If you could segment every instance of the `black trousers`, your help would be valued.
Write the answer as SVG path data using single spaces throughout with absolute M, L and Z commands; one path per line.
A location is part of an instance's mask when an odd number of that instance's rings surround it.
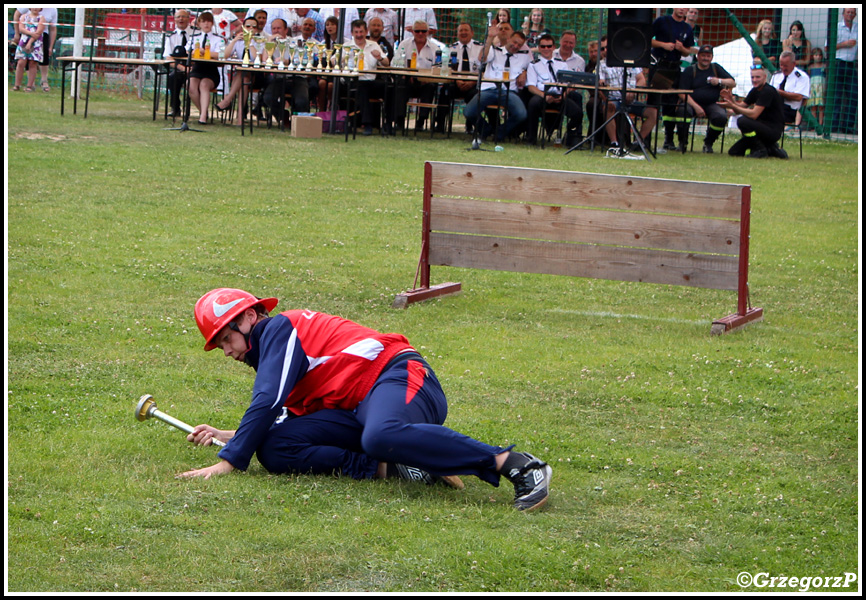
M 775 145 L 781 137 L 783 132 L 783 127 L 772 127 L 763 122 L 752 119 L 741 115 L 737 122 L 743 137 L 730 148 L 729 155 L 734 156 L 744 156 L 747 149 L 756 150 L 765 150 Z
M 551 114 L 549 119 L 544 111 L 548 108 L 560 109 L 560 104 L 547 104 L 542 97 L 533 94 L 527 105 L 527 132 L 526 136 L 527 142 L 534 144 L 537 142 L 538 118 L 545 118 L 544 126 L 550 130 L 556 127 L 559 116 Z M 565 104 L 564 109 L 564 116 L 567 120 L 567 130 L 569 134 L 576 133 L 579 137 L 582 133 L 583 112 L 581 105 L 567 96 L 562 100 Z

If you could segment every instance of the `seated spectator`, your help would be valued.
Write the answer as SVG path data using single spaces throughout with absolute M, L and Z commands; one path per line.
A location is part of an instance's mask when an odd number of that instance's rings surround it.
M 607 142 L 605 128 L 599 129 L 605 120 L 606 108 L 606 102 L 603 91 L 599 95 L 599 100 L 596 107 L 595 92 L 591 91 L 587 93 L 586 110 L 588 121 L 594 135 L 596 143 L 603 144 Z M 590 53 L 592 68 L 590 68 L 590 62 L 586 65 L 586 72 L 598 73 L 598 65 L 606 59 L 607 43 L 607 35 L 602 35 L 598 43 L 598 48 L 595 57 Z
M 779 64 L 780 70 L 773 74 L 770 80 L 770 84 L 777 89 L 784 102 L 785 123 L 792 123 L 799 127 L 802 116 L 799 112 L 800 108 L 810 95 L 810 85 L 809 76 L 803 71 L 796 67 L 796 57 L 793 51 L 783 51 L 779 58 Z
M 170 116 L 175 117 L 181 116 L 180 100 L 182 91 L 188 75 L 185 59 L 188 55 L 192 34 L 190 26 L 190 12 L 185 9 L 176 10 L 174 18 L 175 31 L 165 39 L 164 57 L 173 59 L 175 63 L 167 78 L 167 86 L 169 91 L 171 112 Z
M 191 71 L 189 75 L 189 95 L 199 112 L 198 124 L 203 125 L 207 124 L 211 93 L 220 84 L 220 76 L 219 67 L 215 64 L 198 61 L 193 61 Z M 214 30 L 214 17 L 209 11 L 199 14 L 196 20 L 199 31 L 194 34 L 192 40 L 193 58 L 197 57 L 195 53 L 198 52 L 198 58 L 216 57 L 223 48 L 223 40 Z
M 582 137 L 582 124 L 583 114 L 581 108 L 559 87 L 551 87 L 543 85 L 556 82 L 557 73 L 561 70 L 569 70 L 564 60 L 553 57 L 554 39 L 550 34 L 542 34 L 538 40 L 538 47 L 541 55 L 538 61 L 530 64 L 527 69 L 527 88 L 531 95 L 527 108 L 527 142 L 534 145 L 537 141 L 537 125 L 539 118 L 545 119 L 543 125 L 550 131 L 554 127 L 548 127 L 545 110 L 552 107 L 561 111 L 553 121 L 557 125 L 562 114 L 568 118 L 566 145 L 570 147 L 579 143 Z
M 367 38 L 371 41 L 377 43 L 388 58 L 389 62 L 393 60 L 395 51 L 395 47 L 384 35 L 384 21 L 378 17 L 372 17 L 367 21 Z
M 559 46 L 554 52 L 553 57 L 565 62 L 564 70 L 580 72 L 585 71 L 586 67 L 586 63 L 584 59 L 574 51 L 576 44 L 576 35 L 574 31 L 566 30 L 560 35 Z M 580 114 L 578 118 L 581 123 L 583 119 L 583 96 L 581 90 L 571 90 L 568 94 L 569 99 L 577 108 Z
M 590 73 L 594 72 L 598 61 L 598 56 L 599 44 L 598 40 L 590 40 L 587 44 L 588 61 L 587 59 L 584 71 Z
M 249 17 L 244 20 L 242 28 L 236 32 L 235 36 L 225 47 L 225 57 L 237 60 L 242 60 L 245 49 L 243 39 L 244 28 L 258 33 L 258 21 L 253 17 Z M 236 71 L 232 78 L 229 92 L 225 94 L 222 100 L 216 104 L 216 109 L 221 112 L 229 109 L 235 97 L 242 89 L 244 83 L 248 86 L 253 83 L 253 77 L 248 72 L 242 75 Z M 239 96 L 239 108 L 235 120 L 236 125 L 241 126 L 243 122 L 246 97 L 242 92 Z M 261 79 L 260 83 L 257 87 L 261 88 L 264 84 L 264 77 L 262 73 L 257 73 L 253 76 Z
M 508 23 L 498 23 L 489 28 L 484 50 L 481 55 L 487 57 L 487 66 L 484 73 L 484 79 L 501 80 L 502 84 L 487 81 L 482 83 L 480 92 L 464 107 L 464 115 L 467 121 L 480 128 L 480 136 L 483 141 L 490 133 L 490 127 L 484 118 L 485 108 L 490 105 L 507 105 L 507 118 L 503 126 L 499 128 L 495 141 L 500 142 L 525 121 L 527 116 L 525 106 L 518 96 L 518 90 L 526 83 L 526 69 L 530 62 L 529 54 L 519 50 L 525 43 L 525 36 L 520 32 L 514 32 Z M 508 35 L 508 44 L 502 48 L 493 46 L 494 39 L 502 39 L 503 34 Z
M 449 46 L 449 51 L 454 58 L 451 68 L 455 73 L 467 75 L 478 72 L 483 44 L 473 38 L 474 34 L 472 27 L 468 22 L 463 22 L 458 25 L 457 32 L 458 41 Z M 456 81 L 443 86 L 440 95 L 440 106 L 449 107 L 454 100 L 461 99 L 467 104 L 477 92 L 477 81 Z M 444 132 L 447 115 L 447 109 L 439 111 L 436 127 L 437 131 Z M 472 127 L 468 123 L 466 127 Z
M 333 87 L 333 78 L 319 77 L 318 82 L 318 99 L 317 103 L 320 111 L 330 110 L 329 105 Z M 339 21 L 337 16 L 328 16 L 325 20 L 325 25 L 324 42 L 327 50 L 334 50 L 334 45 L 337 41 L 339 37 Z M 348 26 L 349 35 L 345 36 L 346 43 L 351 39 L 351 22 Z M 336 54 L 330 59 L 333 64 L 337 59 Z
M 291 109 L 297 112 L 310 112 L 310 97 L 317 88 L 317 78 L 298 75 L 268 74 L 264 77 L 266 85 L 263 100 L 270 109 L 271 115 L 278 119 L 282 116 L 283 126 L 288 127 L 291 121 L 291 111 L 285 110 L 285 98 L 286 90 L 291 89 Z M 268 38 L 275 39 L 288 38 L 288 26 L 285 20 L 278 18 L 271 23 L 272 35 Z M 312 27 L 307 27 L 310 32 Z
M 377 43 L 367 39 L 367 23 L 361 19 L 357 19 L 352 24 L 352 43 L 346 47 L 354 48 L 363 54 L 363 66 L 359 65 L 359 76 L 357 98 L 359 108 L 361 112 L 361 123 L 363 130 L 363 135 L 372 135 L 373 109 L 370 98 L 384 98 L 386 86 L 384 81 L 377 79 L 375 74 L 369 71 L 375 71 L 378 65 L 389 66 L 390 62 L 388 57 Z
M 293 96 L 292 101 L 293 110 L 297 112 L 310 112 L 310 98 L 318 98 L 318 77 L 314 75 L 310 76 L 296 75 L 292 77 Z M 314 17 L 305 17 L 300 24 L 300 34 L 290 42 L 302 51 L 301 55 L 303 60 L 303 50 L 308 42 L 318 43 L 320 41 L 315 38 L 317 23 Z M 292 9 L 298 11 L 306 9 Z M 302 68 L 306 65 L 301 64 Z
M 690 89 L 694 92 L 683 96 L 686 103 L 686 118 L 691 119 L 695 117 L 708 119 L 708 126 L 703 147 L 703 153 L 712 153 L 714 143 L 724 130 L 728 117 L 726 110 L 718 104 L 722 89 L 730 89 L 735 87 L 736 83 L 733 77 L 720 65 L 713 62 L 713 48 L 709 44 L 700 47 L 697 57 L 697 62 L 683 71 L 680 80 L 681 89 Z
M 343 42 L 349 42 L 352 37 L 352 23 L 356 20 L 360 18 L 359 12 L 357 8 L 345 8 L 345 18 L 343 32 Z M 321 17 L 325 22 L 326 26 L 329 17 L 336 18 L 338 23 L 340 15 L 341 8 L 319 8 L 319 13 Z M 337 36 L 333 35 L 333 41 L 337 42 Z M 325 40 L 327 43 L 327 32 L 324 32 Z
M 397 52 L 405 54 L 407 66 L 411 66 L 413 55 L 415 59 L 415 67 L 419 70 L 432 68 L 439 47 L 429 39 L 429 27 L 427 22 L 423 20 L 416 20 L 412 27 L 412 38 L 404 40 L 398 47 Z M 406 104 L 410 98 L 417 97 L 423 103 L 431 103 L 434 97 L 437 84 L 422 78 L 408 77 L 397 83 L 394 99 L 394 117 L 397 128 L 402 130 L 406 115 Z M 420 107 L 415 129 L 422 129 L 429 115 L 430 109 L 425 107 Z
M 736 100 L 729 89 L 722 89 L 720 105 L 740 115 L 736 123 L 744 136 L 729 148 L 730 156 L 745 156 L 748 150 L 751 158 L 764 158 L 771 155 L 781 158 L 787 158 L 787 154 L 776 145 L 782 135 L 785 124 L 782 98 L 774 87 L 767 83 L 767 71 L 759 65 L 753 65 L 750 72 L 753 88 L 743 101 Z
M 599 62 L 599 85 L 621 89 L 624 77 L 627 77 L 627 88 L 645 87 L 646 79 L 642 69 L 638 68 L 629 68 L 626 74 L 624 67 L 608 67 L 604 58 Z M 625 100 L 628 104 L 629 114 L 644 118 L 639 134 L 644 147 L 648 147 L 649 137 L 656 124 L 658 111 L 656 107 L 635 103 L 636 94 L 628 91 Z M 623 102 L 621 91 L 608 91 L 606 95 L 606 119 L 612 118 Z M 619 142 L 616 119 L 611 119 L 606 126 L 607 137 L 611 140 L 611 148 L 621 152 L 623 146 Z M 630 148 L 631 151 L 640 150 L 640 142 L 636 139 Z M 623 142 L 628 135 L 628 132 L 623 132 Z

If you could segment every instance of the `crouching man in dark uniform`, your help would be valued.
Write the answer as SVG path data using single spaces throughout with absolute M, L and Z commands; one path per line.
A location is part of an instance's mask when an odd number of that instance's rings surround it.
M 783 134 L 785 120 L 783 109 L 784 103 L 777 90 L 767 83 L 767 73 L 760 65 L 756 65 L 750 71 L 753 88 L 746 97 L 744 102 L 735 100 L 730 90 L 726 89 L 721 92 L 720 106 L 731 110 L 740 115 L 737 125 L 744 136 L 729 149 L 729 156 L 745 156 L 747 150 L 751 150 L 751 158 L 764 158 L 768 156 L 787 158 L 787 154 L 776 144 Z

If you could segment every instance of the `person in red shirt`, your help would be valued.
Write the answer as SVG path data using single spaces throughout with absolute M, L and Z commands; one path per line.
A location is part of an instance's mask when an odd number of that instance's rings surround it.
M 547 503 L 552 468 L 530 454 L 481 442 L 443 426 L 447 413 L 447 399 L 431 367 L 401 334 L 384 334 L 337 316 L 305 310 L 289 310 L 270 317 L 279 300 L 275 298 L 260 299 L 242 290 L 221 287 L 202 296 L 195 306 L 195 320 L 206 341 L 205 351 L 221 348 L 226 357 L 245 362 L 257 371 L 251 402 L 236 432 L 221 431 L 206 425 L 198 425 L 187 439 L 204 444 L 216 437 L 227 444 L 219 453 L 220 463 L 180 474 L 184 477 L 207 477 L 247 468 L 254 453 L 271 472 L 312 472 L 337 471 L 353 474 L 351 467 L 346 468 L 345 450 L 355 454 L 347 460 L 360 460 L 359 453 L 375 461 L 378 474 L 387 473 L 388 465 L 399 465 L 440 478 L 453 487 L 463 487 L 456 475 L 474 475 L 496 487 L 504 475 L 515 487 L 514 505 L 519 511 L 536 509 Z

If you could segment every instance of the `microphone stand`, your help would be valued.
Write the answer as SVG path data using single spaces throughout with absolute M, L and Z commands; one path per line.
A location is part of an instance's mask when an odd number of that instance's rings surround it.
M 174 128 L 166 128 L 166 130 L 183 132 L 187 131 L 200 132 L 204 132 L 204 130 L 189 128 L 188 121 L 191 110 L 191 102 L 189 94 L 190 78 L 192 55 L 192 48 L 197 27 L 192 25 L 192 33 L 189 41 L 190 49 L 187 49 L 186 66 L 186 76 L 184 84 L 184 89 L 185 97 L 182 109 L 183 119 L 181 126 Z
M 481 86 L 484 72 L 489 61 L 487 59 L 493 44 L 489 47 L 485 44 L 482 51 L 481 59 L 479 65 L 478 77 L 476 85 L 476 97 L 478 98 L 479 110 L 478 115 L 476 119 L 471 146 L 468 150 L 473 151 L 490 151 L 481 147 L 481 129 L 480 125 L 483 115 L 483 108 L 481 105 Z M 492 27 L 492 13 L 488 13 L 488 28 Z

